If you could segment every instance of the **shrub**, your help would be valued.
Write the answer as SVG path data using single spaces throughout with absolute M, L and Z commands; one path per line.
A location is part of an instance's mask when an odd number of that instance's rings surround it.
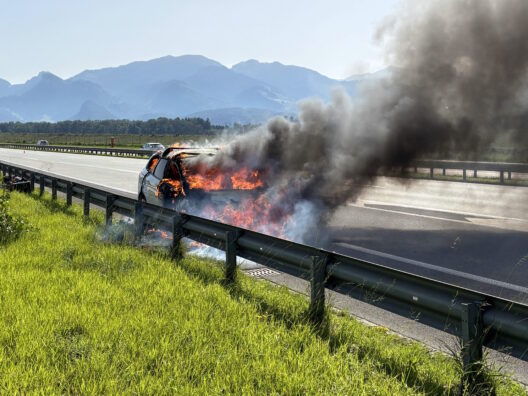
M 9 200 L 9 193 L 5 190 L 0 196 L 0 246 L 6 245 L 10 241 L 14 240 L 20 236 L 23 232 L 27 230 L 27 226 L 23 220 L 19 218 L 14 217 L 9 214 L 8 202 Z

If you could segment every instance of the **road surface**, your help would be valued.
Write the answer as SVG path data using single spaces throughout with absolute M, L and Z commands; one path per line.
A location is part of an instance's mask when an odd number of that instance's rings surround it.
M 357 200 L 338 209 L 324 233 L 330 236 L 325 247 L 330 249 L 374 262 L 448 282 L 521 301 L 528 301 L 528 188 L 427 180 L 401 180 L 393 178 L 379 178 L 364 188 Z M 0 159 L 61 175 L 72 177 L 137 194 L 138 173 L 147 160 L 85 155 L 0 149 Z

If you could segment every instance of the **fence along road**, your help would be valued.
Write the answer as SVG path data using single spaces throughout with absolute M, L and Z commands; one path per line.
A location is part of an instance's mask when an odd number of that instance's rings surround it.
M 46 187 L 51 188 L 52 198 L 56 199 L 58 190 L 65 193 L 67 204 L 71 205 L 72 197 L 83 199 L 85 216 L 89 214 L 90 204 L 105 208 L 107 224 L 111 224 L 113 212 L 135 218 L 136 231 L 139 236 L 145 224 L 154 224 L 172 232 L 173 253 L 183 237 L 226 251 L 226 279 L 233 282 L 236 275 L 236 256 L 241 257 L 310 281 L 311 287 L 310 308 L 314 322 L 321 319 L 325 302 L 324 287 L 356 297 L 383 308 L 414 319 L 440 330 L 460 336 L 464 344 L 463 353 L 464 362 L 468 367 L 482 356 L 482 346 L 503 351 L 507 349 L 513 356 L 528 361 L 528 306 L 505 299 L 448 284 L 352 257 L 292 242 L 199 217 L 140 203 L 128 194 L 69 178 L 61 177 L 31 168 L 15 166 L 5 161 L 0 161 L 0 169 L 5 174 L 22 176 L 31 181 L 32 190 L 38 184 L 41 195 Z
M 504 184 L 506 175 L 507 179 L 511 180 L 513 174 L 528 175 L 528 164 L 524 163 L 479 162 L 472 161 L 432 160 L 421 160 L 410 163 L 408 168 L 414 168 L 414 173 L 418 173 L 419 169 L 428 169 L 430 179 L 435 179 L 435 169 L 441 169 L 444 177 L 448 170 L 456 170 L 462 172 L 463 181 L 468 181 L 468 172 L 472 172 L 472 177 L 477 178 L 479 171 L 490 172 L 496 172 L 499 176 L 499 183 Z M 145 157 L 152 155 L 155 151 L 132 149 L 120 149 L 100 147 L 68 146 L 44 146 L 29 144 L 0 143 L 0 148 L 57 152 L 81 154 L 104 155 L 110 156 Z

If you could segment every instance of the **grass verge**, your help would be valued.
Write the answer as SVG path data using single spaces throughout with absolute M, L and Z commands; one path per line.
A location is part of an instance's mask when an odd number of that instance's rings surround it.
M 89 394 L 119 394 L 124 393 L 157 394 L 391 394 L 457 394 L 462 373 L 455 361 L 444 355 L 433 354 L 417 343 L 406 341 L 389 334 L 383 328 L 368 328 L 344 314 L 330 314 L 329 328 L 323 335 L 306 322 L 307 299 L 281 288 L 240 275 L 236 287 L 222 287 L 223 271 L 219 263 L 190 256 L 173 263 L 164 253 L 122 245 L 102 243 L 97 236 L 103 224 L 102 213 L 93 212 L 89 219 L 82 218 L 80 205 L 65 209 L 64 203 L 13 193 L 10 200 L 10 213 L 33 224 L 30 232 L 0 248 L 0 393 Z M 498 394 L 524 394 L 523 389 L 510 380 L 497 379 L 494 386 Z

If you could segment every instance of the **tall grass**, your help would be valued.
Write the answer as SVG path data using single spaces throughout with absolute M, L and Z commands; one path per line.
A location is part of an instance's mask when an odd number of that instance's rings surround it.
M 331 314 L 329 330 L 323 336 L 306 322 L 307 300 L 278 287 L 240 275 L 236 287 L 222 287 L 223 271 L 218 263 L 188 256 L 174 263 L 163 253 L 123 245 L 102 243 L 97 236 L 103 223 L 101 214 L 94 212 L 88 220 L 81 217 L 81 207 L 65 208 L 62 203 L 14 193 L 9 203 L 12 214 L 32 223 L 31 231 L 0 247 L 0 394 L 34 393 L 51 394 L 335 394 L 361 395 L 456 394 L 461 376 L 456 363 L 446 356 L 431 353 L 417 343 L 408 342 L 391 335 L 381 328 L 369 328 L 345 315 Z M 523 394 L 522 388 L 509 381 L 498 381 L 498 394 Z

